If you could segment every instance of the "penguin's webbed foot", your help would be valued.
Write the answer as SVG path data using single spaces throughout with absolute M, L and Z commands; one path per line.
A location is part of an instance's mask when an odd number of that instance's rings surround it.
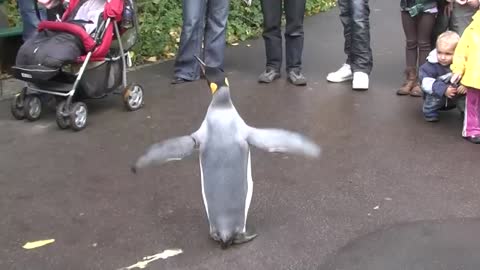
M 258 236 L 258 234 L 252 233 L 245 232 L 247 233 L 242 233 L 237 235 L 234 240 L 233 243 L 236 244 L 242 244 L 248 242 L 252 240 Z

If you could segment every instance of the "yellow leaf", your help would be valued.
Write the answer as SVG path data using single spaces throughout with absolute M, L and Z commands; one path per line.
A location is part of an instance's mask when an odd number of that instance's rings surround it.
M 146 59 L 148 62 L 156 62 L 157 61 L 157 57 L 155 56 L 153 56 Z
M 29 242 L 24 245 L 23 248 L 26 249 L 32 249 L 47 245 L 52 243 L 56 240 L 52 239 L 48 239 L 50 240 L 42 240 L 33 242 Z

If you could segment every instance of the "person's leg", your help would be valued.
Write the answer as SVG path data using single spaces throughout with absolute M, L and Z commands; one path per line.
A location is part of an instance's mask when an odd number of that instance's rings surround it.
M 363 72 L 367 74 L 370 74 L 373 64 L 372 50 L 370 44 L 370 27 L 369 18 L 370 12 L 368 0 L 352 0 L 351 15 L 352 19 L 351 34 L 351 60 L 352 64 L 351 64 L 353 72 Z
M 24 41 L 29 39 L 34 36 L 37 31 L 37 26 L 40 21 L 37 15 L 34 4 L 33 0 L 17 0 L 17 2 L 21 17 L 23 24 L 23 32 L 22 37 Z M 45 9 L 40 6 L 39 7 L 40 19 L 45 21 L 46 17 L 46 13 Z
M 217 67 L 223 68 L 224 62 L 224 55 L 226 44 L 226 30 L 228 17 L 229 7 L 229 0 L 208 0 L 207 11 L 207 17 L 205 31 L 205 62 L 208 66 Z
M 265 43 L 266 59 L 266 66 L 271 67 L 279 71 L 281 69 L 282 61 L 282 42 L 281 29 L 282 7 L 282 0 L 262 0 L 261 5 L 264 19 L 263 20 L 263 38 Z
M 456 32 L 460 35 L 462 35 L 464 31 L 467 27 L 472 21 L 473 14 L 478 10 L 468 5 L 460 5 L 456 3 L 455 2 L 451 17 L 451 30 Z
M 351 0 L 337 0 L 337 5 L 339 9 L 340 13 L 339 17 L 343 27 L 344 43 L 344 52 L 346 55 L 346 60 L 344 64 L 339 69 L 334 72 L 329 73 L 326 78 L 328 82 L 342 82 L 352 80 L 353 76 L 351 65 L 352 61 L 351 56 L 352 32 L 351 6 Z
M 418 15 L 419 16 L 418 21 L 417 27 L 418 45 L 418 67 L 425 63 L 428 55 L 433 48 L 431 44 L 431 39 L 433 28 L 435 24 L 436 14 L 427 13 L 423 13 Z
M 282 14 L 282 0 L 261 0 L 261 5 L 263 16 L 263 37 L 265 45 L 266 59 L 266 69 L 259 77 L 258 81 L 262 83 L 269 83 L 276 79 L 280 78 L 280 71 L 282 64 L 283 49 L 282 48 L 281 22 Z
M 406 58 L 406 67 L 416 68 L 418 60 L 418 46 L 417 21 L 418 17 L 411 17 L 408 12 L 402 11 L 401 14 L 402 24 L 406 40 L 405 54 Z
M 465 111 L 465 109 L 466 95 L 460 95 L 455 98 L 456 107 L 461 114 L 464 115 Z
M 176 59 L 174 69 L 174 74 L 175 78 L 171 83 L 180 83 L 186 81 L 198 80 L 200 76 L 200 68 L 199 64 L 194 57 L 195 54 L 201 57 L 201 48 L 203 41 L 204 26 L 206 7 L 206 0 L 183 0 L 183 22 L 179 48 Z
M 466 107 L 464 124 L 464 128 L 462 133 L 463 137 L 469 138 L 473 143 L 472 138 L 476 138 L 474 143 L 480 143 L 480 90 L 476 89 L 468 88 L 466 98 Z
M 416 16 L 418 17 L 417 21 L 417 29 L 418 51 L 418 67 L 424 64 L 428 55 L 432 49 L 431 44 L 431 40 L 433 28 L 435 24 L 435 18 L 436 14 L 427 13 L 423 13 Z M 419 97 L 423 95 L 421 88 L 416 80 L 417 76 L 417 70 L 416 68 L 415 77 L 415 83 L 413 87 L 410 92 L 410 96 Z
M 439 35 L 449 29 L 450 19 L 450 17 L 446 16 L 445 11 L 446 7 L 447 9 L 447 4 L 445 4 L 440 1 L 438 4 L 438 12 L 436 17 L 434 26 L 432 31 L 431 40 L 431 47 L 435 49 L 436 41 Z
M 286 48 L 286 68 L 289 81 L 296 85 L 306 85 L 307 81 L 301 71 L 302 67 L 302 60 L 304 41 L 304 34 L 303 25 L 306 1 L 307 0 L 284 0 L 284 8 L 286 15 L 286 28 L 285 32 Z
M 352 41 L 351 54 L 353 77 L 352 86 L 353 90 L 368 90 L 369 86 L 369 77 L 373 64 L 373 58 L 370 43 L 370 25 L 369 20 L 370 12 L 368 0 L 352 0 Z
M 347 58 L 346 63 L 347 64 L 351 65 L 352 60 L 351 59 L 350 54 L 351 56 L 352 34 L 352 9 L 351 0 L 337 0 L 338 7 L 340 12 L 339 16 L 343 27 L 344 43 L 344 54 L 345 52 Z
M 445 98 L 441 98 L 433 95 L 432 94 L 424 93 L 424 99 L 423 106 L 422 110 L 424 115 L 424 119 L 429 122 L 436 122 L 440 119 L 439 118 L 438 110 L 444 106 L 445 104 L 446 99 Z
M 284 0 L 285 5 L 286 21 L 285 40 L 286 48 L 286 65 L 287 71 L 291 69 L 298 69 L 302 67 L 302 57 L 304 42 L 304 34 L 303 25 L 306 1 L 307 0 Z
M 405 74 L 405 81 L 398 91 L 397 89 L 397 95 L 409 95 L 415 84 L 416 80 L 416 70 L 418 54 L 417 28 L 417 22 L 416 17 L 411 17 L 408 12 L 402 10 L 401 15 L 402 25 L 405 36 L 406 42 L 405 47 L 405 51 L 406 67 L 404 72 Z

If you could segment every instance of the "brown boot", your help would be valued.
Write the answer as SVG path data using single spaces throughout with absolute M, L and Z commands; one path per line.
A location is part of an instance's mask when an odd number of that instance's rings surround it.
M 414 86 L 411 91 L 410 94 L 410 96 L 417 97 L 422 97 L 423 95 L 423 93 L 418 83 L 419 82 L 415 82 Z
M 396 94 L 399 95 L 408 95 L 411 93 L 412 89 L 415 85 L 417 77 L 416 74 L 416 69 L 411 67 L 409 67 L 405 70 L 405 74 L 406 80 L 399 90 L 397 90 Z

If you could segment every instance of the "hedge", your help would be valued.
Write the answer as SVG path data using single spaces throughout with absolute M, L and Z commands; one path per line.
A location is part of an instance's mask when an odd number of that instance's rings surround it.
M 139 43 L 134 47 L 135 62 L 140 63 L 147 61 L 154 61 L 173 58 L 178 48 L 182 22 L 182 7 L 181 0 L 137 0 L 141 39 Z M 227 43 L 231 44 L 261 35 L 262 22 L 262 18 L 259 0 L 253 0 L 252 6 L 246 6 L 242 0 L 230 0 L 230 12 L 228 24 Z M 306 15 L 312 15 L 328 9 L 335 5 L 335 0 L 307 0 L 306 11 Z M 19 18 L 18 11 L 14 13 L 16 0 L 8 0 L 9 4 L 8 10 L 9 18 L 12 24 L 18 23 Z

